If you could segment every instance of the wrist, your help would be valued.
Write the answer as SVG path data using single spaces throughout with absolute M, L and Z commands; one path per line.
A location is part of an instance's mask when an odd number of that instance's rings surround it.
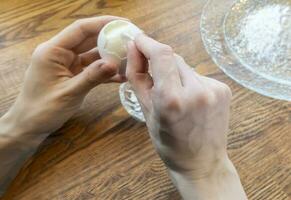
M 0 143 L 4 146 L 11 144 L 15 145 L 16 144 L 17 144 L 19 148 L 26 148 L 37 147 L 47 136 L 48 135 L 42 134 L 36 134 L 31 128 L 27 128 L 30 126 L 21 125 L 21 123 L 18 123 L 18 116 L 17 116 L 13 114 L 10 109 L 5 115 L 0 118 Z
M 25 127 L 21 127 L 17 121 L 18 121 L 17 119 L 18 117 L 11 112 L 11 110 L 8 111 L 8 112 L 3 115 L 0 119 L 0 135 L 5 136 L 9 134 L 10 137 L 14 136 L 16 137 L 28 134 L 28 132 Z
M 46 136 L 42 134 L 36 134 L 28 129 L 21 123 L 25 121 L 19 121 L 19 118 L 21 118 L 21 113 L 14 112 L 13 107 L 4 115 L 0 119 L 0 180 L 0 197 L 2 192 L 3 194 L 7 188 L 17 174 L 22 165 L 37 149 L 40 144 L 45 138 Z
M 40 135 L 35 127 L 35 122 L 32 121 L 34 120 L 29 120 L 29 117 L 27 117 L 30 113 L 23 109 L 18 109 L 18 107 L 14 104 L 9 110 L 8 112 L 3 115 L 0 119 L 0 136 L 4 137 L 8 137 L 11 139 L 16 138 L 31 139 L 38 138 L 41 136 Z M 48 135 L 43 133 L 41 137 L 45 137 Z
M 169 169 L 170 174 L 172 174 L 175 176 L 179 176 L 179 177 L 192 182 L 198 182 L 202 180 L 209 180 L 214 179 L 220 175 L 221 174 L 231 174 L 231 173 L 236 170 L 231 166 L 233 166 L 227 155 L 224 155 L 220 157 L 214 162 L 205 162 L 201 161 L 198 163 L 196 163 L 195 168 L 190 170 L 180 171 Z
M 169 173 L 174 183 L 181 194 L 185 200 L 191 199 L 204 200 L 204 199 L 211 200 L 223 200 L 232 200 L 230 199 L 246 200 L 247 198 L 243 189 L 237 172 L 235 168 L 232 163 L 227 156 L 221 159 L 217 164 L 213 166 L 212 171 L 207 174 L 199 174 L 191 172 L 180 172 L 169 170 Z

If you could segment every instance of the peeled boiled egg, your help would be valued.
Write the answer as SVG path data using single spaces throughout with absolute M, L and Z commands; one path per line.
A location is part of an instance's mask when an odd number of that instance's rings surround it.
M 99 34 L 97 42 L 98 49 L 101 57 L 105 60 L 115 63 L 119 68 L 119 73 L 124 74 L 126 65 L 127 57 L 127 43 L 132 40 L 134 40 L 137 35 L 144 32 L 142 30 L 132 23 L 128 21 L 122 20 L 115 20 L 110 22 L 103 27 Z

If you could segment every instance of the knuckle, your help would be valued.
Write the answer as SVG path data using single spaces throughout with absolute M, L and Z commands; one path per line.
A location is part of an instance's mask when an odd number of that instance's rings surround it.
M 106 77 L 110 77 L 116 74 L 117 70 L 117 66 L 116 65 L 108 64 L 103 64 L 105 65 L 101 65 L 101 70 L 102 68 L 103 73 Z
M 72 26 L 78 27 L 82 26 L 84 19 L 78 19 L 72 23 Z
M 210 105 L 211 105 L 211 104 L 213 101 L 213 94 L 211 92 L 207 91 L 201 91 L 197 93 L 195 97 L 195 101 L 197 106 L 202 107 L 206 107 Z
M 39 44 L 34 51 L 32 55 L 32 58 L 38 60 L 39 60 L 47 56 L 48 53 L 50 48 L 49 47 L 47 43 L 45 42 L 40 44 Z
M 175 96 L 171 96 L 167 97 L 164 101 L 164 106 L 166 110 L 171 111 L 179 111 L 181 106 L 180 107 L 180 102 L 179 98 L 178 98 Z
M 172 56 L 174 55 L 174 51 L 173 51 L 172 47 L 171 47 L 167 45 L 163 44 L 159 46 L 156 50 L 158 55 L 163 56 Z
M 98 81 L 95 80 L 97 79 L 93 76 L 95 75 L 93 74 L 91 69 L 88 68 L 84 70 L 85 78 L 87 81 L 88 85 L 96 85 Z
M 181 101 L 178 95 L 176 94 L 169 93 L 164 91 L 167 91 L 160 87 L 161 88 L 157 88 L 153 91 L 156 98 L 155 98 L 158 103 L 159 101 L 158 105 L 160 105 L 160 109 L 162 110 L 162 113 L 177 112 L 180 110 L 181 106 Z
M 163 124 L 170 124 L 175 123 L 182 113 L 182 107 L 181 100 L 176 96 L 172 94 L 168 95 L 163 96 L 165 97 L 161 97 L 158 99 L 155 100 L 160 102 L 159 103 L 155 105 L 158 106 L 156 105 L 160 106 L 157 108 L 159 111 L 160 122 Z
M 98 65 L 86 68 L 84 71 L 85 71 L 87 82 L 91 85 L 95 85 L 103 82 L 108 80 L 109 78 L 113 77 L 114 74 L 115 76 L 116 69 L 115 65 L 103 64 L 102 65 Z
M 232 97 L 232 93 L 231 90 L 228 85 L 227 85 L 223 83 L 219 83 L 221 84 L 217 84 L 216 89 L 215 87 L 213 92 L 216 94 L 217 99 L 218 98 L 227 99 L 229 99 Z
M 48 61 L 60 64 L 67 66 L 71 65 L 75 57 L 75 56 L 72 52 L 64 50 L 64 49 L 49 44 L 49 42 L 45 42 L 37 46 L 37 47 L 33 53 L 32 56 L 32 61 L 35 62 L 39 63 L 40 62 L 46 62 Z
M 47 47 L 46 43 L 42 43 L 38 45 L 34 51 L 33 55 L 43 55 L 47 50 L 46 51 Z

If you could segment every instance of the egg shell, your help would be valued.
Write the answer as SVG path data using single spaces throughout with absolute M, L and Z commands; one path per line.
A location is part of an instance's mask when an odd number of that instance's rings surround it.
M 105 60 L 116 64 L 119 68 L 119 73 L 124 75 L 127 61 L 126 54 L 127 56 L 127 43 L 132 40 L 138 35 L 144 32 L 131 22 L 124 20 L 115 20 L 110 22 L 104 26 L 100 32 L 98 37 L 97 44 L 100 56 Z

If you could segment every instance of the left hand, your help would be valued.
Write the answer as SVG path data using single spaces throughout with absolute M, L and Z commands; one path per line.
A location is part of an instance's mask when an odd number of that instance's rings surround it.
M 50 40 L 39 45 L 33 53 L 31 64 L 27 70 L 25 76 L 24 85 L 15 103 L 4 117 L 10 126 L 5 128 L 17 127 L 17 130 L 10 131 L 17 135 L 19 133 L 25 132 L 29 134 L 48 134 L 58 129 L 78 110 L 88 92 L 98 84 L 110 82 L 123 82 L 126 78 L 121 75 L 117 74 L 118 69 L 114 64 L 106 62 L 100 58 L 96 44 L 98 33 L 106 23 L 121 18 L 110 16 L 104 16 L 78 20 L 66 28 Z

